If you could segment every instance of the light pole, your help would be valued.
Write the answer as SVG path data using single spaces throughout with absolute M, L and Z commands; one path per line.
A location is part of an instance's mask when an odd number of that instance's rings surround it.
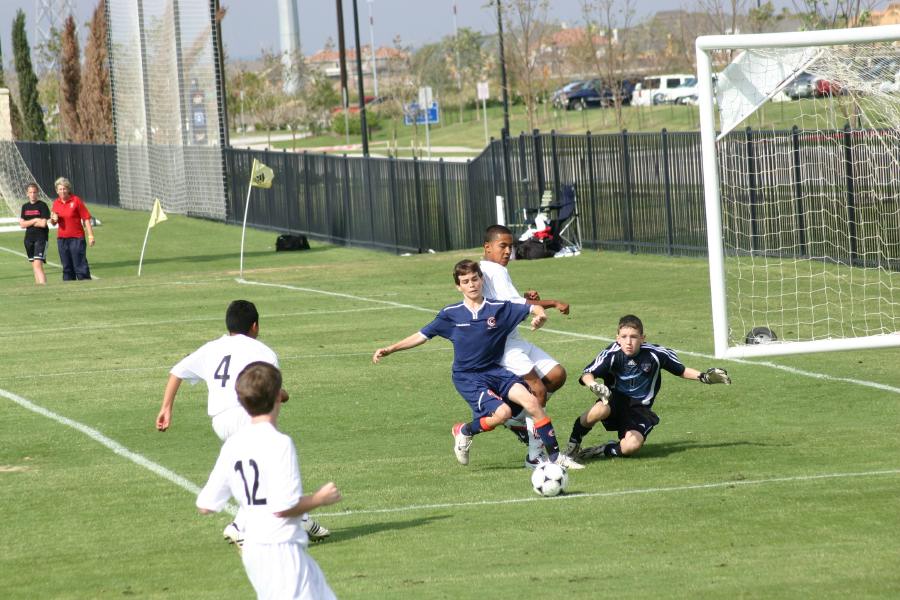
M 378 91 L 378 87 L 376 51 L 374 36 L 374 22 L 372 13 L 373 9 L 374 0 L 367 0 L 368 5 L 369 21 L 370 43 L 371 54 L 370 55 L 371 68 L 373 76 L 373 93 L 376 98 L 379 96 Z
M 457 18 L 457 5 L 455 1 L 452 6 L 453 12 L 453 23 L 455 43 L 456 72 L 456 76 L 459 99 L 459 122 L 463 123 L 463 104 L 462 93 L 461 72 L 459 46 L 459 40 Z
M 504 52 L 502 16 L 501 0 L 496 0 L 497 4 L 498 33 L 499 45 L 499 54 L 501 73 L 501 82 L 503 107 L 504 125 L 504 130 L 507 136 L 509 135 L 509 112 L 508 91 Z
M 354 35 L 356 48 L 356 61 L 358 85 L 360 124 L 361 128 L 363 156 L 368 156 L 369 154 L 367 125 L 362 67 L 362 62 L 359 27 L 357 0 L 353 0 Z

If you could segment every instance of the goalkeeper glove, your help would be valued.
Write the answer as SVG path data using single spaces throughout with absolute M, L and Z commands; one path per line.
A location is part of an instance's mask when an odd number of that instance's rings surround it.
M 701 373 L 699 377 L 699 381 L 705 384 L 717 384 L 722 383 L 727 384 L 731 384 L 731 379 L 726 370 L 719 368 L 713 367 L 704 372 Z
M 611 393 L 607 386 L 603 383 L 599 381 L 594 381 L 587 386 L 604 404 L 607 404 L 610 398 Z

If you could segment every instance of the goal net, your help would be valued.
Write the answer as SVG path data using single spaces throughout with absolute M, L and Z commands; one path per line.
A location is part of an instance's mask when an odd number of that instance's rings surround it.
M 26 193 L 26 185 L 35 182 L 33 176 L 23 160 L 14 142 L 10 141 L 0 140 L 0 196 L 3 200 L 0 204 L 0 232 L 21 232 L 18 222 L 22 205 L 28 201 Z M 42 190 L 39 197 L 50 206 L 52 203 Z
M 715 347 L 718 357 L 758 356 L 900 345 L 900 45 L 900 25 L 798 33 L 700 37 L 697 42 L 702 144 Z
M 107 0 L 111 79 L 121 207 L 149 210 L 157 197 L 167 212 L 224 220 L 226 216 L 222 121 L 224 113 L 218 91 L 214 38 L 215 26 L 213 0 L 174 1 L 170 0 Z

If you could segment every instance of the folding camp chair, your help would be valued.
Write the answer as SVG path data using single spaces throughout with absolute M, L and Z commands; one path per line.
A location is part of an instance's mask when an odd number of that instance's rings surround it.
M 525 223 L 537 222 L 541 216 L 549 224 L 551 240 L 561 249 L 557 254 L 561 256 L 579 254 L 582 248 L 582 243 L 575 191 L 575 186 L 571 184 L 565 184 L 560 187 L 560 197 L 556 203 L 551 203 L 549 192 L 544 193 L 540 207 L 532 208 L 523 208 L 523 217 Z

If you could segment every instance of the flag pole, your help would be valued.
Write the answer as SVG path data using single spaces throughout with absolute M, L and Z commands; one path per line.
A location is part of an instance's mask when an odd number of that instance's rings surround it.
M 140 277 L 142 269 L 142 264 L 146 247 L 148 241 L 149 233 L 152 225 L 148 225 L 143 243 L 142 249 L 139 262 L 138 277 Z
M 245 203 L 245 213 L 243 218 L 243 222 L 241 239 L 240 262 L 240 273 L 239 278 L 243 281 L 243 267 L 244 247 L 245 235 L 247 220 L 250 197 L 250 195 L 252 188 L 252 183 L 248 183 L 248 191 Z

